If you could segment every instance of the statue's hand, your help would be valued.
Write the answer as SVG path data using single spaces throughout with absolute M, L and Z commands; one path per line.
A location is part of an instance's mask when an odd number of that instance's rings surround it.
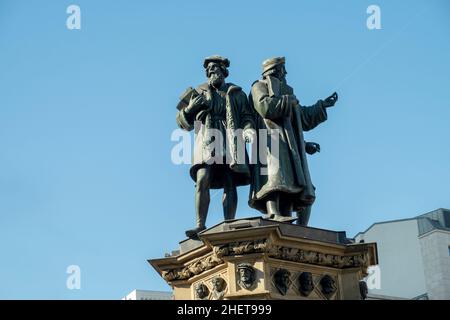
M 305 149 L 306 153 L 310 154 L 311 155 L 315 154 L 316 152 L 320 152 L 320 145 L 318 143 L 310 142 L 306 142 L 305 145 Z
M 203 96 L 204 95 L 197 95 L 199 96 L 191 97 L 189 104 L 186 108 L 186 112 L 189 113 L 195 113 L 203 109 L 204 109 L 208 108 L 208 104 L 206 100 Z
M 244 129 L 243 134 L 243 139 L 244 139 L 246 143 L 253 143 L 251 142 L 255 141 L 256 134 L 256 130 L 252 128 L 246 128 L 248 129 Z
M 328 97 L 323 101 L 323 105 L 325 108 L 332 107 L 334 106 L 338 99 L 338 95 L 335 91 L 333 94 Z

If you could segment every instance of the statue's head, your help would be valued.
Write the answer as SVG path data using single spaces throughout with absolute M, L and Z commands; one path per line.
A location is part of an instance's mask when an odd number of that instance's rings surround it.
M 327 275 L 326 275 L 321 279 L 320 284 L 322 288 L 322 293 L 326 294 L 324 295 L 329 295 L 334 293 L 336 290 L 335 281 L 331 276 Z
M 262 65 L 263 72 L 262 73 L 263 77 L 271 76 L 276 78 L 282 81 L 284 81 L 287 74 L 287 72 L 285 66 L 285 57 L 276 57 L 274 58 L 270 58 L 264 61 Z
M 274 281 L 275 285 L 278 290 L 282 295 L 286 295 L 288 288 L 289 290 L 290 282 L 290 273 L 288 270 L 284 269 L 278 269 L 274 274 Z
M 360 283 L 359 284 L 361 299 L 364 300 L 367 298 L 368 292 L 368 287 L 366 281 L 362 280 L 358 282 Z
M 220 292 L 225 290 L 225 280 L 223 278 L 219 277 L 216 277 L 211 280 L 213 287 L 213 288 L 216 292 Z
M 202 283 L 200 283 L 196 285 L 195 288 L 196 297 L 199 299 L 203 299 L 207 297 L 209 293 L 208 291 L 209 291 L 206 285 Z
M 238 276 L 238 283 L 243 287 L 247 289 L 249 289 L 253 284 L 255 280 L 255 270 L 252 265 L 251 265 L 247 263 L 242 263 L 237 266 Z
M 299 289 L 302 295 L 307 296 L 313 291 L 314 287 L 313 278 L 311 273 L 309 272 L 302 272 L 299 277 Z
M 217 88 L 224 84 L 225 78 L 229 75 L 227 68 L 229 67 L 230 63 L 228 59 L 217 55 L 216 55 L 205 58 L 203 66 L 204 66 L 207 78 L 208 78 L 208 82 L 212 87 Z

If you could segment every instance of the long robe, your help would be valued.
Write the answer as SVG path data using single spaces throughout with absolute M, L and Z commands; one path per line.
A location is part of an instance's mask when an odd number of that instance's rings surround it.
M 293 95 L 293 89 L 284 82 L 270 76 L 253 84 L 249 97 L 250 103 L 256 114 L 256 125 L 259 144 L 262 137 L 259 129 L 266 129 L 268 135 L 265 145 L 258 147 L 258 161 L 253 167 L 252 181 L 250 191 L 249 206 L 265 213 L 267 197 L 275 192 L 280 192 L 283 204 L 291 203 L 294 211 L 300 211 L 315 201 L 315 189 L 311 180 L 306 157 L 303 132 L 311 130 L 327 119 L 327 112 L 320 99 L 314 106 L 305 107 L 298 105 L 293 108 L 289 105 L 289 95 Z M 271 141 L 271 137 L 278 137 L 278 150 L 273 149 L 277 146 Z
M 224 188 L 225 175 L 232 174 L 233 183 L 237 186 L 248 185 L 251 180 L 251 174 L 248 162 L 248 157 L 242 135 L 238 134 L 234 137 L 230 136 L 230 133 L 238 129 L 254 128 L 254 115 L 249 105 L 247 96 L 240 87 L 230 83 L 225 84 L 221 89 L 217 91 L 212 89 L 206 82 L 195 89 L 197 92 L 205 97 L 210 103 L 210 108 L 201 111 L 196 114 L 187 114 L 184 108 L 177 113 L 176 120 L 178 125 L 183 129 L 189 131 L 193 130 L 196 121 L 201 124 L 195 131 L 195 144 L 192 165 L 190 169 L 191 177 L 195 182 L 198 169 L 207 165 L 211 165 L 211 188 L 214 189 Z M 211 139 L 211 130 L 221 134 L 223 139 L 219 143 Z M 221 152 L 224 158 L 221 164 L 211 162 L 218 158 L 217 152 Z M 227 162 L 226 155 L 228 151 L 229 158 Z

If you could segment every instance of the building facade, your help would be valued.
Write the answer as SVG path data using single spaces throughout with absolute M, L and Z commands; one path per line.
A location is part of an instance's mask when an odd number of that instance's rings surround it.
M 129 293 L 129 294 L 122 298 L 122 300 L 172 300 L 174 295 L 170 292 L 161 291 L 143 290 L 133 290 L 133 291 Z
M 415 299 L 450 300 L 450 209 L 439 209 L 413 218 L 375 223 L 365 231 L 358 233 L 355 237 L 355 242 L 377 242 L 379 265 L 378 271 L 370 275 L 373 279 L 368 279 L 369 297 L 384 299 Z M 371 286 L 371 280 L 379 285 Z

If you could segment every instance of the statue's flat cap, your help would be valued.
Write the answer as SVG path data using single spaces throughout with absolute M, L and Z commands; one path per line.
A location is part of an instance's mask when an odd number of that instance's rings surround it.
M 203 64 L 204 68 L 206 68 L 210 62 L 214 62 L 219 63 L 223 65 L 227 68 L 230 66 L 230 62 L 229 59 L 226 58 L 219 55 L 211 55 L 213 56 L 206 57 Z
M 262 64 L 263 73 L 265 73 L 267 71 L 272 69 L 278 65 L 283 64 L 285 64 L 285 57 L 274 57 L 272 58 L 266 59 Z
M 237 267 L 238 271 L 240 269 L 246 269 L 251 270 L 253 271 L 254 269 L 252 265 L 248 263 L 240 263 L 242 264 L 238 264 Z

